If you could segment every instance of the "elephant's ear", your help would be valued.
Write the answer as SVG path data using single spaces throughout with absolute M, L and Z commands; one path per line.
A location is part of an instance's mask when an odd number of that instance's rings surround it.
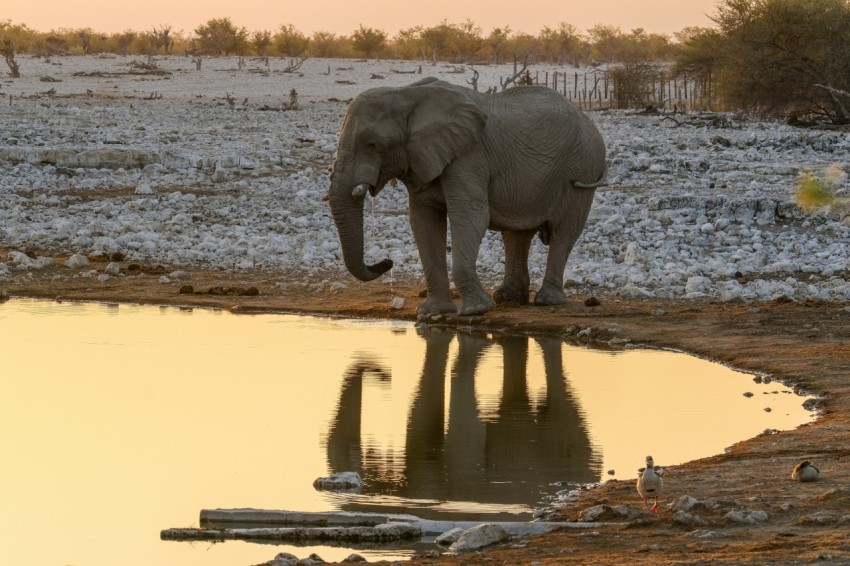
M 487 117 L 467 95 L 454 89 L 431 84 L 413 86 L 408 93 L 414 103 L 408 119 L 408 140 L 406 148 L 410 170 L 419 182 L 426 183 L 431 181 L 441 174 L 445 167 L 457 157 L 468 151 L 478 142 L 486 124 Z

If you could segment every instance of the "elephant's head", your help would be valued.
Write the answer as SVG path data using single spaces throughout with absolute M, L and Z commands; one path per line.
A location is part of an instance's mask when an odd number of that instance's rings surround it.
M 363 205 L 367 191 L 374 197 L 390 179 L 399 178 L 409 187 L 419 187 L 436 179 L 447 165 L 474 146 L 484 128 L 486 117 L 463 88 L 456 87 L 429 77 L 408 86 L 397 88 L 378 88 L 365 91 L 352 101 L 341 128 L 337 157 L 332 172 L 329 199 L 334 220 L 338 230 L 346 267 L 359 280 L 370 281 L 392 268 L 392 261 L 386 258 L 374 265 L 365 265 L 363 257 Z

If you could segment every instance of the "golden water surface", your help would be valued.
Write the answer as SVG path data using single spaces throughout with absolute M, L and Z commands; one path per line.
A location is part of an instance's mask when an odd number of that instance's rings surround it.
M 296 548 L 229 542 L 223 544 L 162 542 L 158 535 L 163 528 L 198 526 L 200 509 L 246 507 L 307 511 L 348 510 L 403 512 L 444 519 L 526 519 L 543 497 L 576 483 L 633 478 L 648 453 L 662 467 L 710 455 L 766 429 L 790 429 L 813 419 L 796 396 L 778 383 L 754 383 L 753 376 L 682 354 L 647 350 L 612 353 L 568 346 L 553 338 L 503 337 L 422 330 L 408 323 L 352 321 L 284 315 L 239 316 L 220 311 L 13 300 L 0 305 L 0 440 L 1 564 L 104 566 L 109 565 L 249 565 L 271 560 L 280 551 L 340 560 L 353 551 L 345 548 Z M 341 471 L 358 471 L 367 483 L 360 494 L 330 494 L 312 489 L 314 478 Z M 369 558 L 404 556 L 406 552 L 357 550 Z

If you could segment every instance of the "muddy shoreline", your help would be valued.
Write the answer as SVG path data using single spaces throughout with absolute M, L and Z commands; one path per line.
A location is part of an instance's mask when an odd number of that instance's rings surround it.
M 709 524 L 695 529 L 675 524 L 669 511 L 631 521 L 628 526 L 585 532 L 556 532 L 473 555 L 416 558 L 417 562 L 431 564 L 604 563 L 719 564 L 804 563 L 827 559 L 850 562 L 850 513 L 850 335 L 850 311 L 844 303 L 779 300 L 763 303 L 725 303 L 709 300 L 626 299 L 602 290 L 593 293 L 601 305 L 585 306 L 589 294 L 573 294 L 566 305 L 555 307 L 503 305 L 481 317 L 446 317 L 434 324 L 495 331 L 552 334 L 573 342 L 591 341 L 596 344 L 629 344 L 680 350 L 744 370 L 766 374 L 804 393 L 817 396 L 818 420 L 795 430 L 763 435 L 733 445 L 727 453 L 667 468 L 665 475 L 666 501 L 688 494 L 700 501 L 713 497 L 734 507 L 767 512 L 767 522 L 737 526 L 709 513 L 703 516 Z M 417 281 L 373 282 L 365 285 L 349 280 L 345 288 L 335 289 L 297 273 L 239 272 L 185 268 L 186 278 L 163 283 L 160 275 L 178 268 L 138 265 L 138 275 L 117 276 L 103 282 L 90 278 L 57 277 L 69 273 L 58 257 L 55 266 L 5 280 L 0 286 L 10 297 L 168 305 L 189 308 L 223 308 L 235 313 L 290 312 L 328 316 L 414 320 L 422 284 Z M 599 504 L 635 504 L 636 495 L 632 481 L 612 482 L 583 493 L 579 500 L 562 509 L 561 520 L 574 520 L 581 510 Z M 814 462 L 823 473 L 820 481 L 807 484 L 790 481 L 791 469 L 804 458 Z M 395 297 L 405 298 L 403 309 L 390 309 L 390 301 Z M 665 407 L 647 407 L 647 419 Z M 102 270 L 106 264 L 102 265 L 94 261 L 90 268 Z M 226 288 L 231 294 L 215 294 Z

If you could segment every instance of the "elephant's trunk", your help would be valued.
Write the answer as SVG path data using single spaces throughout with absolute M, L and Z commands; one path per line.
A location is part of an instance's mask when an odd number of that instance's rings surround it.
M 373 280 L 392 268 L 393 262 L 389 259 L 385 259 L 373 265 L 365 265 L 364 260 L 363 212 L 364 197 L 368 187 L 364 185 L 358 185 L 352 189 L 345 190 L 344 185 L 337 182 L 332 182 L 329 199 L 333 218 L 337 228 L 346 267 L 353 276 L 362 281 L 368 281 Z

